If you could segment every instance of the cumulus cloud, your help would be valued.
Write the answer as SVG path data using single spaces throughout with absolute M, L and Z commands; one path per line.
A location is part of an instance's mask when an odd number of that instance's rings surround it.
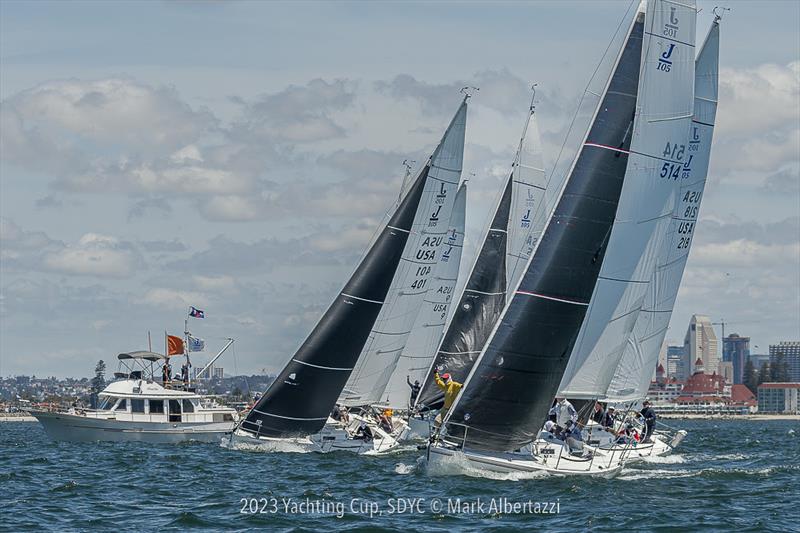
M 46 254 L 43 259 L 44 266 L 52 271 L 78 275 L 84 275 L 97 277 L 122 278 L 129 277 L 144 267 L 143 259 L 137 250 L 129 243 L 123 242 L 113 237 L 94 233 L 87 233 L 75 244 L 69 245 L 58 251 Z
M 343 79 L 337 79 L 331 82 L 315 78 L 303 86 L 293 85 L 279 92 L 262 96 L 252 102 L 246 102 L 243 112 L 244 119 L 233 124 L 231 131 L 235 138 L 257 139 L 263 141 L 301 143 L 318 141 L 344 136 L 346 131 L 332 117 L 332 112 L 344 109 L 352 105 L 355 99 L 355 82 Z
M 15 136 L 28 136 L 27 141 L 35 141 L 37 135 L 41 135 L 57 144 L 73 137 L 76 143 L 85 142 L 106 149 L 123 149 L 127 151 L 150 151 L 158 153 L 174 150 L 216 127 L 216 120 L 210 112 L 203 110 L 193 110 L 180 98 L 175 89 L 168 87 L 154 88 L 128 79 L 112 78 L 92 81 L 78 80 L 64 80 L 48 82 L 13 95 L 2 103 L 3 115 L 9 114 L 17 122 L 6 131 L 4 122 L 3 138 L 12 133 L 14 142 L 27 142 Z M 10 150 L 11 156 L 18 154 L 19 150 Z
M 204 294 L 200 292 L 178 290 L 170 288 L 155 288 L 147 291 L 141 298 L 137 299 L 137 303 L 144 304 L 155 307 L 177 310 L 183 309 L 187 309 L 191 306 L 206 306 L 208 301 Z

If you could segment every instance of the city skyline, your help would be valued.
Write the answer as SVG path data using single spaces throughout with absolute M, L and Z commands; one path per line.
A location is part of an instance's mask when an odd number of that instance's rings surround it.
M 161 331 L 180 334 L 190 305 L 206 311 L 204 320 L 190 318 L 189 329 L 206 341 L 206 360 L 232 336 L 237 342 L 220 364 L 236 373 L 275 372 L 290 358 L 354 267 L 384 213 L 398 195 L 406 159 L 420 161 L 438 139 L 466 84 L 480 87 L 470 102 L 464 176 L 470 179 L 462 276 L 470 264 L 492 203 L 513 159 L 534 82 L 547 169 L 553 169 L 581 94 L 629 4 L 625 2 L 367 4 L 206 2 L 84 3 L 0 2 L 0 331 L 0 375 L 90 376 L 99 358 L 114 366 L 118 352 L 147 348 L 148 330 L 158 350 Z M 800 3 L 737 3 L 721 22 L 720 101 L 708 182 L 695 236 L 667 339 L 678 344 L 693 314 L 702 314 L 751 340 L 751 353 L 800 336 L 800 87 L 800 48 L 796 29 Z M 699 2 L 698 43 L 706 36 L 715 2 Z

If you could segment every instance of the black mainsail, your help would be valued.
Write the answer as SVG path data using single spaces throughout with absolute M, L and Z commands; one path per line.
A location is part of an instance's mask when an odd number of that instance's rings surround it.
M 358 358 L 379 313 L 400 260 L 424 189 L 429 168 L 426 164 L 392 217 L 345 286 L 296 353 L 241 424 L 239 428 L 267 437 L 303 436 L 315 433 L 323 427 Z
M 585 315 L 603 260 L 608 237 L 611 231 L 625 175 L 636 107 L 644 22 L 644 13 L 637 13 L 586 137 L 528 267 L 479 357 L 446 421 L 447 433 L 463 435 L 464 448 L 499 451 L 517 450 L 534 440 L 547 415 Z
M 466 284 L 436 355 L 432 367 L 451 374 L 454 380 L 463 384 L 505 305 L 506 281 L 506 253 L 507 231 L 512 194 L 513 173 L 509 178 Z M 442 407 L 444 395 L 434 382 L 431 373 L 426 378 L 417 400 L 418 408 L 437 409 Z

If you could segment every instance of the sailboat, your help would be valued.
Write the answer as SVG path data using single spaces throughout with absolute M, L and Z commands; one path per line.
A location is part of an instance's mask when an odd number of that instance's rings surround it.
M 409 420 L 413 436 L 427 439 L 430 433 L 430 424 L 443 403 L 444 394 L 436 385 L 433 379 L 434 371 L 450 373 L 455 382 L 462 383 L 469 373 L 505 304 L 508 287 L 514 284 L 522 274 L 526 262 L 541 234 L 546 216 L 544 197 L 546 188 L 546 178 L 543 166 L 542 146 L 535 111 L 535 87 L 512 169 L 501 190 L 490 222 L 446 331 L 437 347 L 433 347 L 432 352 L 435 356 L 423 375 L 422 386 Z
M 381 452 L 396 444 L 391 436 L 380 430 L 366 434 L 360 417 L 353 416 L 351 424 L 342 424 L 329 417 L 352 372 L 366 352 L 386 349 L 381 341 L 391 332 L 383 328 L 395 326 L 395 318 L 419 311 L 411 309 L 424 294 L 441 242 L 434 234 L 446 231 L 446 224 L 439 219 L 449 220 L 462 165 L 468 94 L 465 96 L 439 144 L 408 189 L 397 208 L 370 247 L 343 289 L 269 388 L 230 435 L 229 445 L 255 446 L 268 449 L 326 452 L 341 449 L 365 453 Z
M 444 422 L 445 431 L 428 447 L 429 462 L 437 463 L 459 455 L 476 467 L 502 471 L 541 471 L 558 474 L 613 475 L 623 467 L 622 454 L 602 454 L 587 446 L 577 453 L 567 446 L 554 446 L 552 439 L 537 439 L 569 361 L 607 261 L 620 268 L 640 262 L 639 258 L 611 256 L 611 242 L 621 216 L 640 221 L 638 208 L 620 199 L 649 190 L 649 182 L 659 179 L 655 160 L 677 165 L 679 160 L 672 154 L 663 155 L 663 136 L 648 133 L 654 124 L 676 120 L 671 100 L 685 98 L 691 111 L 694 57 L 693 53 L 695 6 L 650 0 L 636 10 L 588 130 L 564 182 L 557 201 L 526 268 Z M 649 206 L 652 215 L 659 216 L 662 208 Z M 660 34 L 668 25 L 671 33 L 669 40 Z M 671 88 L 672 77 L 680 79 L 681 84 Z M 649 242 L 640 236 L 631 245 Z M 683 134 L 670 140 L 670 145 L 682 139 Z M 665 70 L 659 59 L 670 61 Z
M 645 398 L 668 327 L 689 253 L 707 178 L 718 96 L 719 46 L 719 26 L 720 16 L 716 15 L 696 60 L 695 77 L 694 115 L 687 137 L 687 159 L 682 168 L 674 211 L 648 287 L 646 299 L 634 327 L 631 339 L 615 372 L 604 398 L 607 402 L 630 406 Z M 631 459 L 668 454 L 687 436 L 683 429 L 672 434 L 657 431 L 650 442 L 638 445 L 629 452 Z M 586 436 L 602 447 L 610 448 L 615 440 L 610 433 L 594 427 L 594 434 Z
M 396 363 L 380 404 L 398 410 L 410 411 L 410 385 L 423 379 L 429 368 L 443 333 L 459 272 L 464 238 L 467 191 L 467 183 L 464 181 L 457 192 L 448 230 L 435 270 L 435 275 L 405 346 Z

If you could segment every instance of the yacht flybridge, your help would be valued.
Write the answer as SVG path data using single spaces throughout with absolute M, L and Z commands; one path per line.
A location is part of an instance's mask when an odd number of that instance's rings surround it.
M 239 417 L 234 409 L 219 405 L 213 398 L 198 394 L 194 382 L 187 380 L 155 380 L 170 357 L 145 350 L 118 354 L 119 371 L 114 374 L 116 380 L 110 383 L 98 396 L 98 405 L 96 409 L 81 409 L 74 407 L 66 411 L 30 411 L 43 426 L 48 435 L 55 440 L 74 441 L 136 441 L 156 443 L 172 443 L 190 440 L 205 441 L 218 441 L 223 434 L 231 430 Z M 234 341 L 230 340 L 217 357 Z

